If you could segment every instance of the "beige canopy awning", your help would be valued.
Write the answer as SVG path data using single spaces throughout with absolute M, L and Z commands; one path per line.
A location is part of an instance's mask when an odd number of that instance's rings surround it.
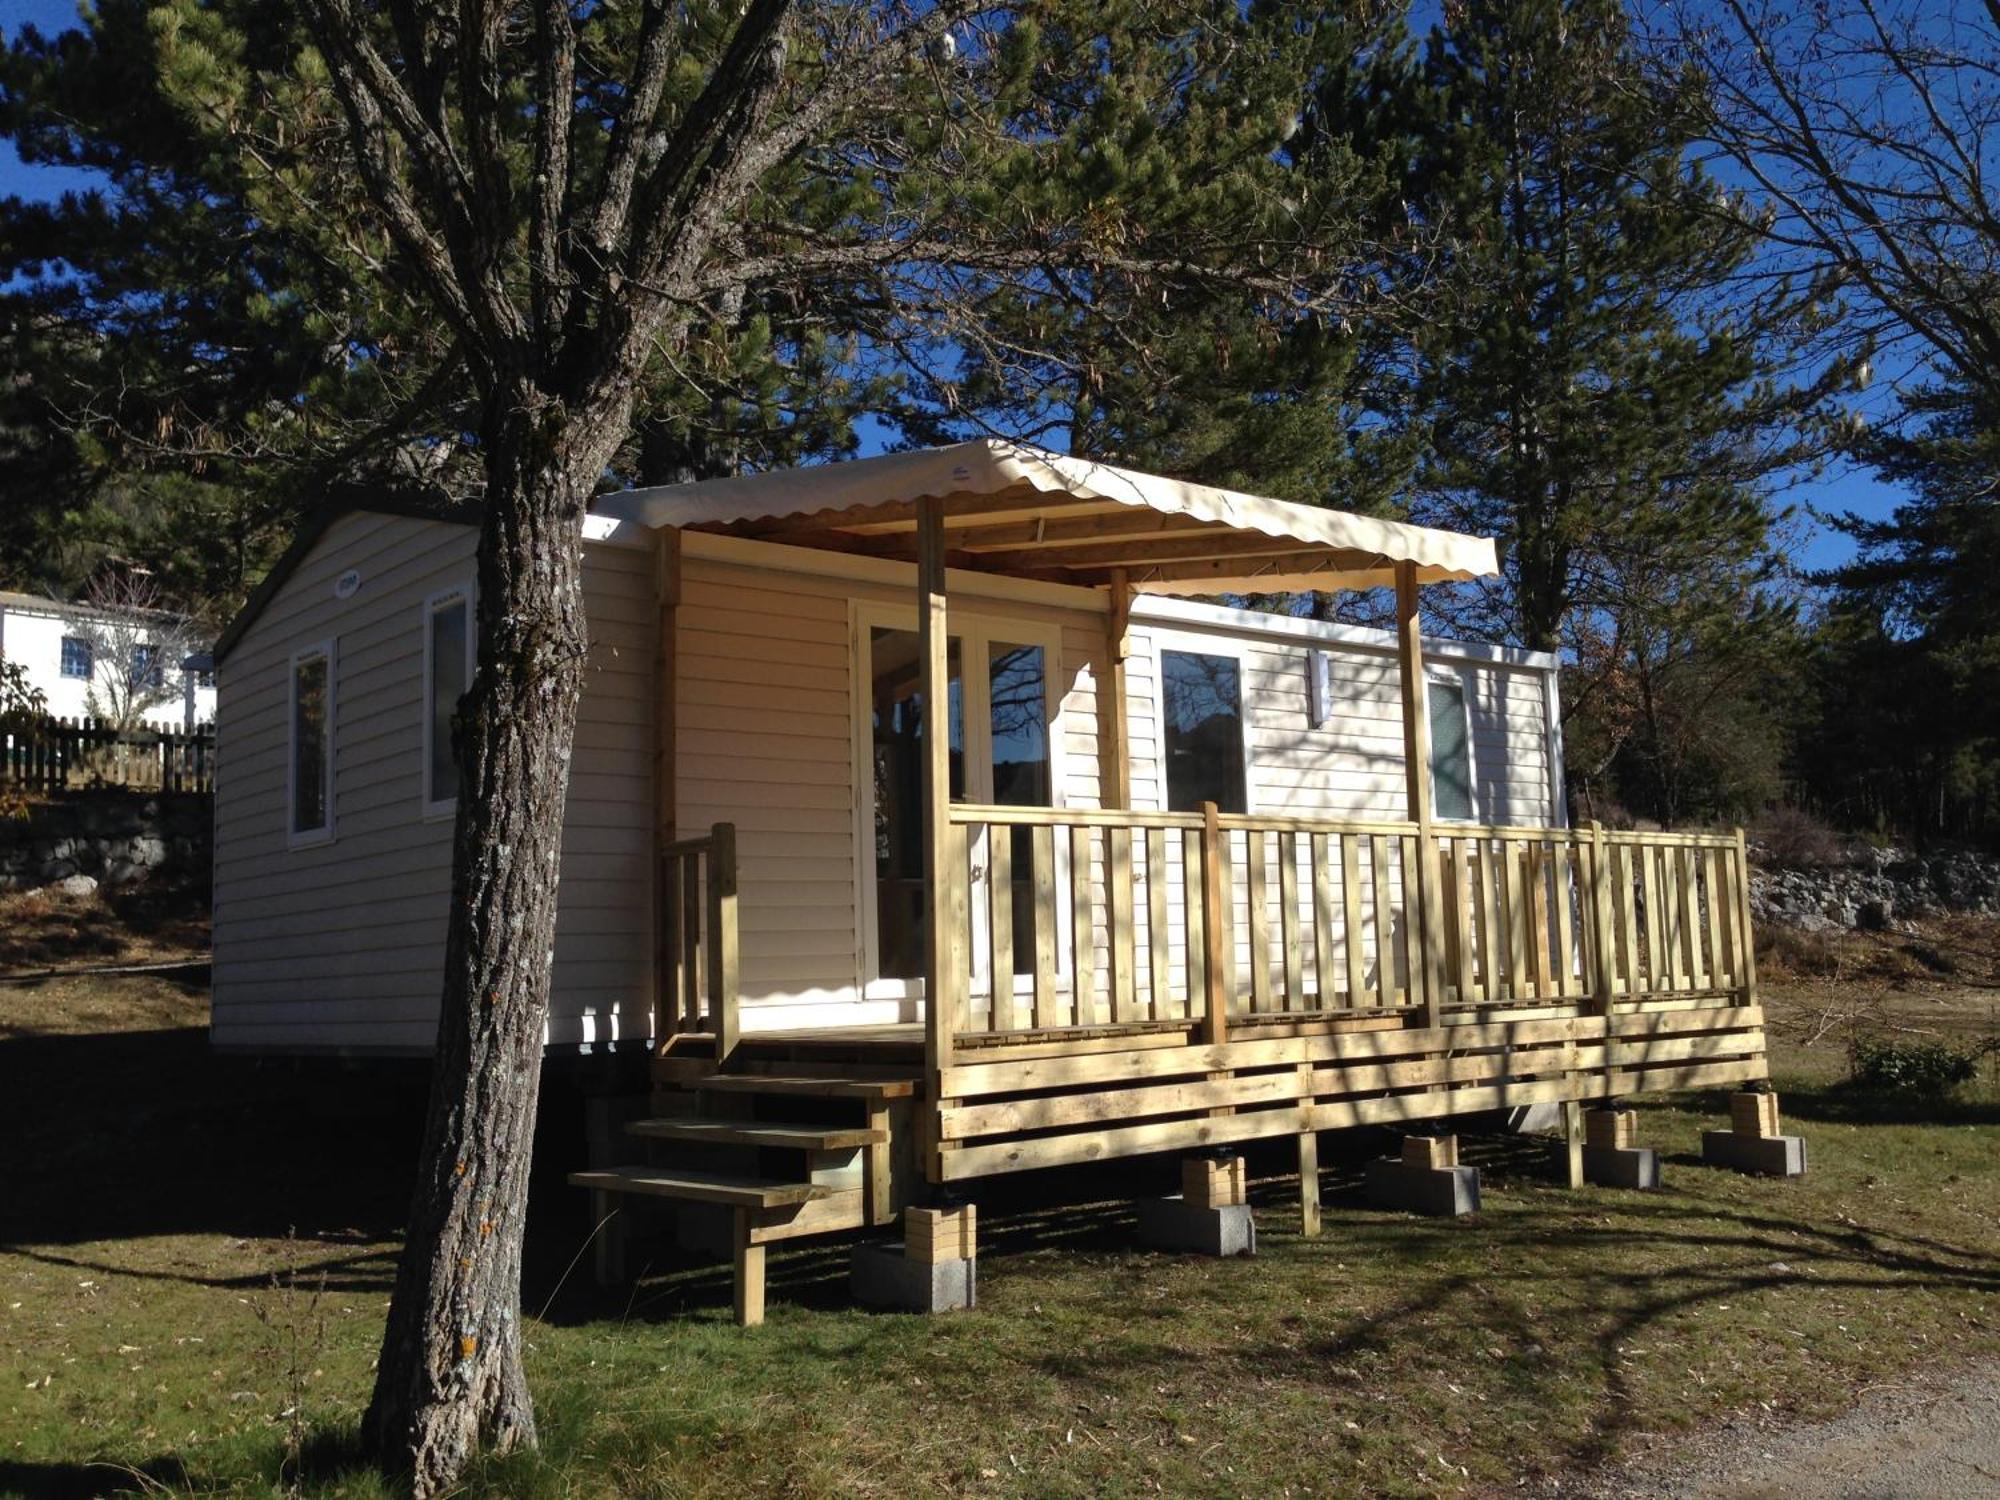
M 1499 571 L 1493 540 L 1193 484 L 1001 440 L 981 440 L 824 466 L 635 490 L 600 497 L 593 510 L 613 519 L 898 560 L 916 560 L 917 500 L 943 499 L 947 566 L 1087 586 L 1108 585 L 1120 574 L 1135 591 L 1162 594 L 1265 593 L 1393 587 L 1396 564 L 1414 564 L 1418 583 L 1487 577 Z

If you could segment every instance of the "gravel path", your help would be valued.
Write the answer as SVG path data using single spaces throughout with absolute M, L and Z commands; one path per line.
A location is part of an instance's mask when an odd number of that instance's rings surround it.
M 1830 1421 L 1789 1427 L 1763 1426 L 1745 1419 L 1705 1433 L 1662 1440 L 1657 1450 L 1628 1463 L 1511 1492 L 1565 1500 L 1989 1500 L 2000 1495 L 2000 1361 L 1869 1390 L 1852 1411 Z

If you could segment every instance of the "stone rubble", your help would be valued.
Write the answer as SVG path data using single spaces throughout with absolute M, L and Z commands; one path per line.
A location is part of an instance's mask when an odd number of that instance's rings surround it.
M 1883 930 L 1942 913 L 2000 914 L 2000 859 L 1966 850 L 1920 856 L 1899 848 L 1854 847 L 1841 862 L 1805 866 L 1760 864 L 1760 848 L 1752 841 L 1749 847 L 1752 865 L 1750 903 L 1755 920 L 1809 932 L 1844 930 Z

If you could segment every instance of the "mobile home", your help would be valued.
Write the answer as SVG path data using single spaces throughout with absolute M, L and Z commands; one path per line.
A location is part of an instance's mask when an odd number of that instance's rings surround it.
M 1739 841 L 1565 827 L 1556 661 L 1548 655 L 1422 638 L 1417 590 L 1495 571 L 1492 542 L 1199 486 L 987 440 L 835 465 L 604 496 L 587 523 L 585 584 L 592 646 L 568 797 L 549 1048 L 647 1047 L 659 1092 L 633 1152 L 587 1185 L 736 1206 L 740 1255 L 782 1237 L 884 1221 L 937 1186 L 1036 1167 L 1381 1123 L 1763 1076 Z M 436 1028 L 456 791 L 448 724 L 471 670 L 475 529 L 463 519 L 354 508 L 309 527 L 220 645 L 213 1040 L 266 1051 L 423 1052 Z M 1245 606 L 1245 601 L 1369 587 L 1396 590 L 1399 628 L 1381 633 Z M 735 1152 L 740 1171 L 680 1170 L 675 1152 Z

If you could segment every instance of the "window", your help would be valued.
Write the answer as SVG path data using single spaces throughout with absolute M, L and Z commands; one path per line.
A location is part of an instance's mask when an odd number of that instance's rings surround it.
M 294 845 L 324 840 L 332 837 L 333 763 L 333 721 L 334 699 L 331 642 L 298 651 L 292 659 L 290 690 L 290 840 Z
M 88 680 L 92 678 L 94 671 L 94 653 L 92 644 L 88 639 L 74 636 L 64 636 L 61 641 L 61 677 Z
M 459 781 L 458 766 L 453 750 L 452 724 L 459 702 L 470 687 L 473 659 L 469 590 L 461 587 L 432 597 L 425 605 L 424 807 L 427 814 L 449 812 L 455 805 Z
M 1461 680 L 1428 678 L 1428 711 L 1430 724 L 1433 815 L 1441 820 L 1469 821 L 1474 817 L 1471 748 L 1465 689 Z
M 156 648 L 149 644 L 138 644 L 133 647 L 130 678 L 130 685 L 135 689 L 158 691 L 164 685 L 163 666 Z
M 1234 657 L 1163 649 L 1160 653 L 1168 810 L 1196 811 L 1211 800 L 1225 813 L 1245 813 L 1247 808 L 1239 660 Z

